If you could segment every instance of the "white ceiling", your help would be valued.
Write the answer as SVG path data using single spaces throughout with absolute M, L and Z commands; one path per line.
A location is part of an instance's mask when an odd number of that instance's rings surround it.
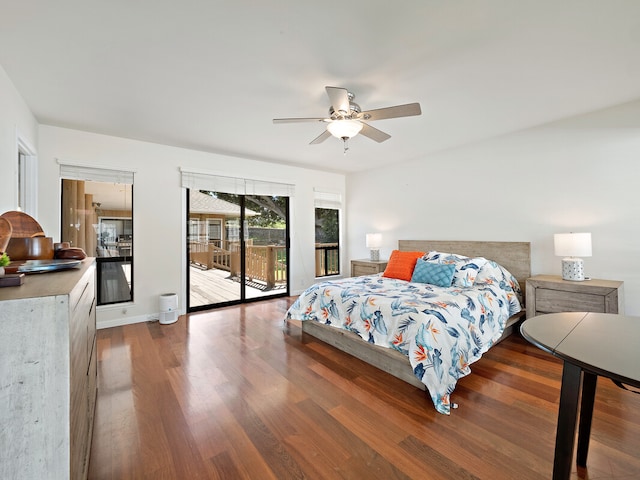
M 0 62 L 40 123 L 237 156 L 344 172 L 351 172 L 422 158 L 426 154 L 640 98 L 640 0 L 417 0 L 393 2 L 388 0 L 261 1 L 235 0 L 0 0 Z M 348 87 L 364 110 L 414 102 L 422 104 L 422 116 L 375 121 L 371 124 L 393 136 L 381 145 L 361 136 L 354 138 L 345 158 L 340 140 L 332 138 L 317 146 L 308 143 L 323 131 L 321 123 L 272 124 L 273 117 L 325 117 L 329 105 L 324 86 Z

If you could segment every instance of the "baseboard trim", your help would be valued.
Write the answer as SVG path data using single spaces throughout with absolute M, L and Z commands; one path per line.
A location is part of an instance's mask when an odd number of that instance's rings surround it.
M 126 325 L 145 322 L 150 321 L 158 321 L 159 314 L 155 314 L 143 315 L 130 317 L 126 317 L 114 319 L 99 321 L 95 324 L 97 329 L 103 329 Z

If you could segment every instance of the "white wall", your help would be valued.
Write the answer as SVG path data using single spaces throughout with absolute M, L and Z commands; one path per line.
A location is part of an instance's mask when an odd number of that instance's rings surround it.
M 593 256 L 585 259 L 585 274 L 592 277 L 625 281 L 626 314 L 640 315 L 640 161 L 640 102 L 634 102 L 426 157 L 417 161 L 347 177 L 349 232 L 348 241 L 350 258 L 366 258 L 365 233 L 375 231 L 382 232 L 384 245 L 380 255 L 387 257 L 399 239 L 530 241 L 532 246 L 532 274 L 560 274 L 561 259 L 553 254 L 553 233 L 572 232 L 592 232 Z
M 31 147 L 35 149 L 37 141 L 37 122 L 22 97 L 6 74 L 5 70 L 0 65 L 0 173 L 1 182 L 0 189 L 0 214 L 17 208 L 18 195 L 17 182 L 18 153 L 17 142 L 19 138 Z
M 65 162 L 135 171 L 134 186 L 134 303 L 110 307 L 106 306 L 98 309 L 98 326 L 102 327 L 143 320 L 158 312 L 158 295 L 169 292 L 178 293 L 181 311 L 185 309 L 185 250 L 184 243 L 185 196 L 180 184 L 180 167 L 218 174 L 295 184 L 296 192 L 290 203 L 291 251 L 291 293 L 298 293 L 314 281 L 315 241 L 313 188 L 323 185 L 344 193 L 345 177 L 341 175 L 214 154 L 42 125 L 39 131 L 39 220 L 45 231 L 59 242 L 60 224 L 60 188 L 58 159 Z M 343 268 L 348 268 L 346 258 Z

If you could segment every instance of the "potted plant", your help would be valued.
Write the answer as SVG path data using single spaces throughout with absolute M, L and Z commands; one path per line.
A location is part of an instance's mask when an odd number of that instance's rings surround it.
M 0 275 L 4 275 L 5 273 L 4 267 L 10 264 L 10 259 L 6 252 L 3 252 L 0 256 Z

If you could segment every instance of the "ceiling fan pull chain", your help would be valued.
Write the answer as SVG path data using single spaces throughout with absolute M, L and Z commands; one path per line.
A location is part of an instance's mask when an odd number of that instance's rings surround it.
M 343 155 L 346 155 L 348 150 L 349 150 L 348 141 L 348 137 L 343 137 L 343 147 L 344 145 Z

